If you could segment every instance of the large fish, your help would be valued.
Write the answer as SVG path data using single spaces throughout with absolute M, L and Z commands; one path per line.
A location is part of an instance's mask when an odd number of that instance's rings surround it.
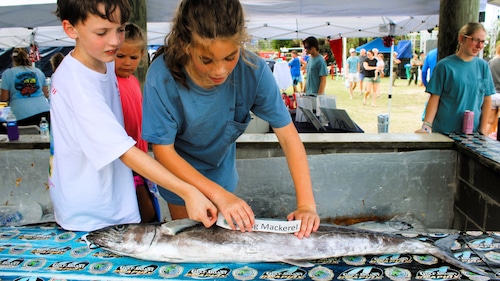
M 90 232 L 86 238 L 91 243 L 118 254 L 148 260 L 178 263 L 244 263 L 267 262 L 282 262 L 305 267 L 313 266 L 312 260 L 344 256 L 375 255 L 391 253 L 410 254 L 429 254 L 441 259 L 450 264 L 485 276 L 484 272 L 471 265 L 465 264 L 457 260 L 448 249 L 457 236 L 451 235 L 436 242 L 435 245 L 416 239 L 370 231 L 330 225 L 321 225 L 318 231 L 313 233 L 307 238 L 299 239 L 292 234 L 261 232 L 245 232 L 233 231 L 214 226 L 207 229 L 202 225 L 188 219 L 183 219 L 160 224 L 132 224 L 113 226 Z

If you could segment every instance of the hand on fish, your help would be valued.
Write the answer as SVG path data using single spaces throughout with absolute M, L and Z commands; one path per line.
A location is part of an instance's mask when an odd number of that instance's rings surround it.
M 315 209 L 304 207 L 299 207 L 298 209 L 288 215 L 287 218 L 289 221 L 294 220 L 301 220 L 301 227 L 299 232 L 294 233 L 299 239 L 310 236 L 311 232 L 315 232 L 318 230 L 320 223 L 320 219 Z
M 241 232 L 252 231 L 255 221 L 255 216 L 251 208 L 245 201 L 240 198 L 229 192 L 225 192 L 224 196 L 218 197 L 222 200 L 217 200 L 217 202 L 214 202 L 218 208 L 219 212 L 223 215 L 225 219 L 228 223 L 232 230 L 236 230 L 236 225 Z
M 204 195 L 200 192 L 194 188 L 198 192 L 192 192 L 188 200 L 185 200 L 186 208 L 189 218 L 196 221 L 200 222 L 207 228 L 213 225 L 217 220 L 217 209 L 215 205 Z

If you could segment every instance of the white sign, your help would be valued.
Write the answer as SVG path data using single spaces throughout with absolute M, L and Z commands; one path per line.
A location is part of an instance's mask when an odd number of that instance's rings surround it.
M 255 219 L 255 223 L 252 229 L 254 231 L 268 232 L 279 233 L 294 233 L 299 231 L 301 224 L 301 220 L 285 221 L 265 219 Z M 216 223 L 217 226 L 228 229 L 231 229 L 224 217 L 219 213 L 217 222 Z M 239 230 L 239 227 L 236 226 L 236 229 Z

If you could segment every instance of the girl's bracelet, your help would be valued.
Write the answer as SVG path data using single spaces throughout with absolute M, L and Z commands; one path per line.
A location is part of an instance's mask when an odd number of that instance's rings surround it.
M 423 124 L 421 129 L 428 133 L 431 133 L 432 129 L 432 128 L 428 126 L 428 125 L 424 123 L 425 124 Z
M 428 126 L 428 127 L 432 128 L 432 124 L 429 122 L 424 121 L 423 124 L 424 125 Z

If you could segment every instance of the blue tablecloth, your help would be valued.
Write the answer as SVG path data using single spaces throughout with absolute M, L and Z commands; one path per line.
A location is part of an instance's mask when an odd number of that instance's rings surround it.
M 139 279 L 158 280 L 190 280 L 194 279 L 225 280 L 259 280 L 263 279 L 276 280 L 476 280 L 478 276 L 471 277 L 460 269 L 448 265 L 431 256 L 400 254 L 389 253 L 381 256 L 362 256 L 334 258 L 313 262 L 317 265 L 308 269 L 281 263 L 231 264 L 180 264 L 146 261 L 116 255 L 102 249 L 90 249 L 81 237 L 87 233 L 65 231 L 53 225 L 48 226 L 12 227 L 0 227 L 0 280 L 135 280 Z M 500 267 L 500 233 L 490 233 L 474 232 L 461 234 L 452 250 L 457 258 L 464 262 L 487 266 L 495 270 Z M 423 235 L 419 238 L 432 240 L 440 235 Z

